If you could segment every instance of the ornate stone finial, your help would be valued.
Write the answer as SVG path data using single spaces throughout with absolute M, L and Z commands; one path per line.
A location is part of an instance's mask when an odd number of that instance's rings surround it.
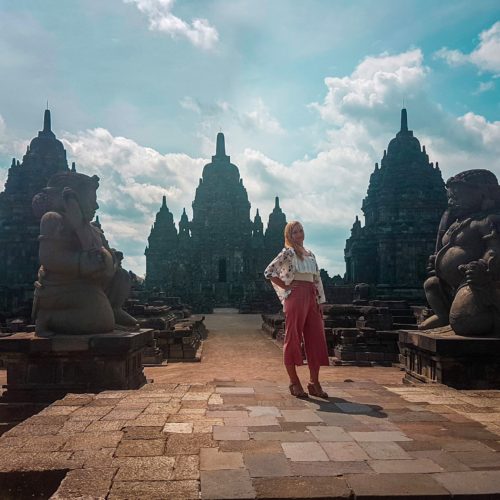
M 275 198 L 275 209 L 280 209 L 279 201 L 279 197 L 277 195 Z
M 226 162 L 230 160 L 230 156 L 226 155 L 225 146 L 225 140 L 224 135 L 221 131 L 217 134 L 216 145 L 216 154 L 212 157 L 212 161 L 218 162 L 223 161 L 221 162 Z
M 45 133 L 51 132 L 51 117 L 50 110 L 48 109 L 46 109 L 44 113 L 44 123 L 43 132 L 47 132 Z
M 221 131 L 217 134 L 216 149 L 216 156 L 221 157 L 222 157 L 226 156 L 225 147 L 225 140 L 224 135 Z
M 72 172 L 76 172 L 76 165 L 74 161 L 72 163 L 71 170 Z
M 379 170 L 379 165 L 377 161 L 375 164 L 375 170 Z
M 404 107 L 401 111 L 401 132 L 408 132 L 407 113 L 407 111 Z
M 163 195 L 162 200 L 162 207 L 167 207 L 166 200 L 166 195 Z
M 439 163 L 440 162 L 436 161 L 435 168 L 437 170 L 439 170 Z
M 16 164 L 16 160 L 17 159 L 13 158 L 12 159 L 11 167 L 14 167 Z

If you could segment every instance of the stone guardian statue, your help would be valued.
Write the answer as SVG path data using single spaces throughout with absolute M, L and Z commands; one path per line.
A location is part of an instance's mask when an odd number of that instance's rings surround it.
M 446 184 L 448 200 L 448 208 L 443 214 L 437 236 L 436 251 L 429 259 L 429 276 L 423 285 L 427 299 L 434 313 L 418 327 L 423 330 L 445 326 L 449 324 L 456 334 L 464 336 L 477 336 L 500 335 L 500 188 L 497 178 L 490 170 L 476 169 L 462 172 L 449 179 Z
M 33 198 L 33 210 L 40 218 L 39 255 L 41 265 L 35 287 L 33 310 L 37 336 L 49 337 L 55 334 L 74 335 L 97 334 L 111 332 L 115 329 L 115 323 L 134 326 L 137 321 L 120 309 L 126 297 L 120 290 L 128 285 L 124 282 L 120 261 L 110 248 L 101 230 L 91 223 L 98 208 L 96 195 L 100 178 L 70 171 L 55 174 L 49 180 L 47 188 Z M 108 296 L 113 297 L 113 305 Z

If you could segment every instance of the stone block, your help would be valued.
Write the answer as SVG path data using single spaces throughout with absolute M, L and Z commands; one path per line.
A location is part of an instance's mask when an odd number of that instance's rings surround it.
M 254 479 L 253 483 L 257 494 L 257 498 L 276 499 L 294 498 L 298 499 L 315 498 L 347 499 L 351 498 L 351 491 L 346 482 L 345 479 L 337 477 L 316 477 L 295 477 L 273 478 L 262 478 Z
M 248 471 L 244 469 L 230 470 L 201 471 L 200 477 L 201 479 L 201 498 L 208 500 L 215 499 L 219 500 L 226 499 L 251 499 L 255 498 L 255 492 Z
M 7 380 L 5 397 L 12 401 L 21 400 L 27 401 L 31 400 L 50 401 L 60 398 L 69 392 L 76 393 L 95 393 L 105 390 L 137 389 L 146 383 L 142 367 L 142 351 L 153 339 L 153 330 L 141 330 L 136 332 L 117 331 L 99 335 L 58 335 L 51 338 L 41 338 L 32 333 L 21 333 L 6 337 L 0 338 L 0 355 L 4 361 L 7 371 Z
M 449 326 L 437 329 L 424 331 L 399 331 L 399 345 L 405 368 L 405 381 L 412 384 L 427 383 L 439 383 L 459 389 L 479 389 L 500 388 L 500 359 L 497 354 L 500 350 L 500 337 L 466 337 L 455 335 Z

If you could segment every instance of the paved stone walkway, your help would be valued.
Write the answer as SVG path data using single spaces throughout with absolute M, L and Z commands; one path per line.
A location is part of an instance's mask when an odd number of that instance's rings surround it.
M 290 396 L 285 382 L 280 380 L 216 378 L 208 382 L 172 383 L 156 382 L 136 391 L 109 391 L 94 395 L 69 395 L 4 434 L 0 439 L 0 473 L 27 471 L 69 471 L 52 498 L 167 499 L 201 499 L 250 498 L 447 498 L 454 496 L 500 498 L 500 391 L 457 391 L 441 386 L 411 387 L 370 380 L 373 368 L 357 369 L 358 379 L 353 382 L 329 380 L 323 385 L 330 395 L 329 401 L 316 398 L 299 400 Z M 239 351 L 237 360 L 244 359 L 244 353 Z M 337 376 L 344 369 L 335 367 Z

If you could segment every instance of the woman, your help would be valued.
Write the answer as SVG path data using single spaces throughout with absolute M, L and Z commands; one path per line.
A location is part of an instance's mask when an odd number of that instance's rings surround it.
M 320 305 L 326 301 L 318 268 L 314 254 L 303 246 L 304 238 L 304 231 L 300 222 L 292 221 L 287 224 L 284 231 L 285 241 L 285 247 L 269 265 L 264 272 L 264 276 L 271 281 L 283 306 L 285 317 L 284 363 L 290 379 L 289 389 L 292 395 L 299 398 L 307 398 L 306 394 L 297 375 L 296 367 L 303 364 L 301 345 L 301 339 L 303 338 L 310 375 L 310 381 L 307 386 L 308 394 L 326 399 L 329 395 L 322 389 L 319 380 L 319 374 L 320 366 L 329 366 L 328 354 L 324 331 L 322 313 Z

